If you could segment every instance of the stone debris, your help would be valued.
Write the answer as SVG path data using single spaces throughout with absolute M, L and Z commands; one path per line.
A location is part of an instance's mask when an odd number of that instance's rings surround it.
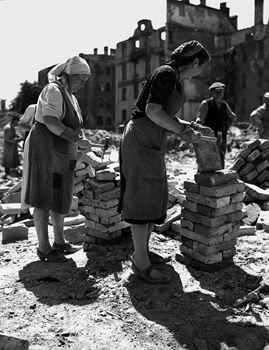
M 240 179 L 247 183 L 252 184 L 258 186 L 262 189 L 266 189 L 269 188 L 269 141 L 264 139 L 258 139 L 254 140 L 250 140 L 242 145 L 246 148 L 239 152 L 235 161 L 231 167 L 231 169 L 237 171 Z

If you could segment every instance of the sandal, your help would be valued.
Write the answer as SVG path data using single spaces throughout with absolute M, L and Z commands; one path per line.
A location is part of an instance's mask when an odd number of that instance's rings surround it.
M 143 270 L 139 270 L 135 265 L 133 262 L 131 267 L 135 275 L 139 276 L 141 278 L 145 281 L 150 284 L 166 284 L 170 282 L 170 278 L 158 272 L 158 276 L 157 277 L 153 277 L 151 276 L 151 272 L 155 270 L 156 271 L 151 265 L 147 268 Z
M 151 264 L 163 264 L 171 260 L 171 256 L 163 257 L 160 255 L 154 252 L 150 251 L 149 250 L 148 255 L 149 259 Z
M 39 259 L 43 261 L 47 260 L 49 262 L 55 262 L 64 263 L 69 261 L 70 260 L 65 257 L 66 256 L 62 256 L 57 253 L 57 251 L 53 250 L 50 252 L 46 254 L 41 252 L 38 248 L 37 250 L 37 255 Z
M 83 248 L 81 247 L 83 246 L 79 246 L 73 245 L 70 243 L 65 243 L 62 245 L 58 244 L 54 242 L 52 246 L 52 248 L 58 252 L 63 254 L 66 255 L 75 253 Z

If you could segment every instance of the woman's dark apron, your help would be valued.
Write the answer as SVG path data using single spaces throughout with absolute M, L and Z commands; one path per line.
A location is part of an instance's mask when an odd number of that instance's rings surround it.
M 74 179 L 74 170 L 76 165 L 78 144 L 70 142 L 52 133 L 43 123 L 35 122 L 29 137 L 29 170 L 25 202 L 33 207 L 40 208 L 46 210 L 51 210 L 60 214 L 65 214 L 69 212 L 71 206 L 73 193 Z M 65 126 L 77 131 L 79 133 L 81 125 L 76 112 L 64 90 L 61 84 L 57 82 L 52 82 L 57 85 L 62 94 L 66 109 L 65 115 L 61 121 Z
M 123 213 L 123 218 L 126 222 L 143 224 L 149 222 L 159 223 L 163 222 L 166 216 L 168 201 L 168 187 L 165 162 L 165 155 L 167 139 L 167 130 L 159 126 L 153 122 L 147 117 L 136 119 L 131 119 L 126 126 L 123 133 L 120 150 L 121 184 L 121 196 L 118 211 Z M 172 117 L 176 114 L 185 102 L 185 98 L 178 92 L 174 91 L 163 107 L 167 114 Z

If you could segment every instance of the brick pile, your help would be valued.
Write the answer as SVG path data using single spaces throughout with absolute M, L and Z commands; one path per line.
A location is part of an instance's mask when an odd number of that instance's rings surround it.
M 244 144 L 245 148 L 239 153 L 234 163 L 231 167 L 231 169 L 237 171 L 240 179 L 247 183 L 253 184 L 263 189 L 269 188 L 269 141 L 264 139 L 257 139 L 248 142 Z
M 224 267 L 232 263 L 236 251 L 235 247 L 241 220 L 243 215 L 242 210 L 242 203 L 244 195 L 245 184 L 239 180 L 236 171 L 228 170 L 217 170 L 219 171 L 200 173 L 195 175 L 194 181 L 184 181 L 184 187 L 186 196 L 181 213 L 181 229 L 180 227 L 181 241 L 180 251 L 176 256 L 177 260 L 196 269 L 211 272 Z
M 89 152 L 83 155 L 77 163 L 75 171 L 75 181 L 74 194 L 78 196 L 78 210 L 86 217 L 83 244 L 85 251 L 95 249 L 100 250 L 105 246 L 114 244 L 120 240 L 125 229 L 129 228 L 130 225 L 123 221 L 121 216 L 117 211 L 117 207 L 119 202 L 120 192 L 120 186 L 119 163 L 104 159 L 104 161 L 93 152 Z

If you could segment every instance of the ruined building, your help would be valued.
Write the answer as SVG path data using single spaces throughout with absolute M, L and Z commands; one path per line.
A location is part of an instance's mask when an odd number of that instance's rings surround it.
M 150 19 L 140 20 L 133 36 L 117 44 L 116 50 L 111 49 L 110 55 L 106 46 L 103 54 L 98 54 L 95 48 L 93 54 L 79 54 L 89 62 L 92 71 L 92 75 L 85 88 L 78 96 L 84 120 L 85 127 L 121 131 L 131 115 L 131 111 L 143 83 L 151 72 L 158 66 L 163 63 L 173 50 L 185 41 L 197 40 L 203 44 L 211 55 L 211 61 L 206 66 L 203 73 L 189 81 L 184 82 L 187 101 L 178 116 L 187 120 L 194 120 L 201 101 L 211 96 L 207 88 L 215 81 L 222 81 L 226 86 L 225 99 L 237 115 L 239 122 L 248 121 L 250 113 L 261 104 L 264 92 L 269 91 L 269 23 L 263 24 L 264 0 L 255 0 L 254 27 L 237 30 L 237 16 L 230 16 L 230 10 L 223 1 L 218 9 L 207 6 L 206 0 L 201 0 L 199 5 L 190 4 L 190 0 L 167 0 L 166 21 L 164 26 L 158 29 L 154 29 Z M 45 85 L 46 74 L 51 67 L 39 72 L 39 83 Z
M 164 61 L 176 47 L 186 41 L 197 40 L 203 44 L 211 54 L 211 62 L 207 65 L 202 74 L 185 83 L 185 90 L 188 100 L 181 111 L 179 117 L 190 120 L 195 119 L 197 110 L 201 101 L 209 96 L 208 87 L 215 81 L 221 81 L 226 84 L 226 100 L 238 117 L 238 121 L 248 121 L 250 112 L 261 104 L 263 93 L 269 90 L 269 24 L 263 25 L 263 16 L 264 0 L 255 0 L 255 23 L 253 27 L 241 30 L 237 30 L 237 16 L 230 17 L 229 10 L 225 2 L 220 4 L 220 10 L 206 6 L 206 0 L 200 0 L 200 5 L 192 5 L 189 0 L 167 0 L 166 26 L 154 31 L 150 20 L 142 20 L 138 22 L 138 26 L 132 37 L 117 44 L 116 55 L 117 59 L 116 74 L 116 125 L 118 129 L 130 118 L 132 107 L 142 83 L 151 71 Z

